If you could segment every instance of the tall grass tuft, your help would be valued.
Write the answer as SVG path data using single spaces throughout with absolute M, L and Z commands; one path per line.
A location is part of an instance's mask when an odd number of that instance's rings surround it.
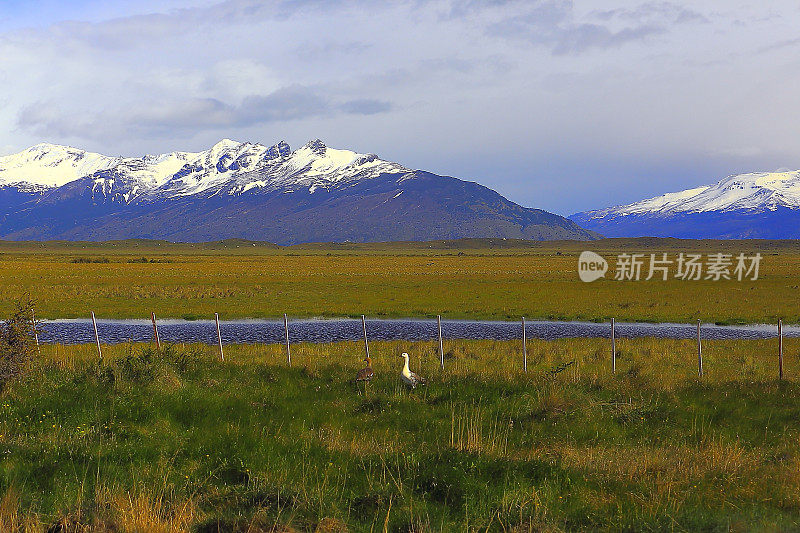
M 455 450 L 473 452 L 495 456 L 504 456 L 507 451 L 509 429 L 512 422 L 510 418 L 506 420 L 500 420 L 497 416 L 490 417 L 480 403 L 465 405 L 453 405 L 451 409 L 451 422 L 449 446 Z

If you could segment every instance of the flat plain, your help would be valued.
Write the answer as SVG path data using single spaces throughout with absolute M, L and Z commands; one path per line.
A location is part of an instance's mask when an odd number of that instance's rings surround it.
M 735 323 L 739 322 L 774 323 L 779 317 L 788 322 L 800 322 L 800 245 L 795 241 L 683 241 L 672 239 L 610 239 L 587 243 L 480 240 L 352 245 L 319 244 L 280 248 L 270 244 L 234 241 L 193 245 L 148 241 L 126 241 L 111 243 L 0 243 L 0 278 L 6 298 L 0 299 L 0 312 L 9 312 L 12 299 L 29 293 L 41 318 L 84 318 L 92 311 L 104 318 L 145 318 L 155 311 L 159 317 L 210 318 L 216 311 L 224 318 L 314 317 L 318 316 L 427 317 L 515 320 L 522 316 L 532 319 L 654 321 Z M 614 281 L 612 272 L 595 283 L 582 283 L 577 276 L 577 256 L 584 249 L 594 250 L 610 260 L 620 253 L 668 253 L 673 260 L 679 252 L 763 254 L 759 280 L 643 281 Z

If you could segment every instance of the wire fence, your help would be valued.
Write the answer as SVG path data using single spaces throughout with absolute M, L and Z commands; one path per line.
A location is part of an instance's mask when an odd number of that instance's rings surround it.
M 401 331 L 391 331 L 392 338 L 411 341 L 426 340 L 436 340 L 440 367 L 443 372 L 446 368 L 442 317 L 437 315 L 435 325 L 435 337 L 431 338 L 427 322 L 416 320 L 401 322 Z M 738 331 L 732 328 L 710 324 L 704 325 L 699 319 L 694 325 L 680 324 L 661 325 L 672 329 L 679 334 L 672 338 L 687 338 L 687 329 L 695 332 L 697 375 L 702 378 L 705 374 L 703 342 L 720 336 L 713 333 Z M 589 328 L 584 334 L 571 337 L 607 338 L 609 342 L 609 369 L 612 374 L 617 373 L 617 343 L 620 326 L 613 317 L 608 323 L 580 324 Z M 780 319 L 771 331 L 762 326 L 739 330 L 745 338 L 777 338 L 775 357 L 777 378 L 784 379 L 784 325 Z M 502 323 L 504 338 L 508 340 L 517 339 L 521 342 L 519 368 L 524 373 L 528 373 L 528 348 L 529 330 L 540 325 L 536 322 L 527 322 L 524 316 L 516 325 L 506 322 Z M 292 321 L 284 314 L 280 342 L 285 344 L 286 364 L 292 365 L 292 330 L 294 326 L 307 329 L 319 323 L 304 320 Z M 212 343 L 217 345 L 220 360 L 225 361 L 225 340 L 223 336 L 224 327 L 219 314 L 215 312 L 213 324 L 214 337 Z M 103 358 L 101 331 L 95 313 L 91 312 L 91 329 L 98 358 Z M 363 339 L 365 356 L 370 357 L 370 324 L 365 315 L 361 315 L 359 326 Z M 162 350 L 162 337 L 158 320 L 155 313 L 151 313 L 152 332 L 150 340 L 158 350 Z M 32 311 L 31 317 L 34 327 L 37 349 L 40 343 L 39 337 L 44 322 L 37 319 Z M 565 322 L 557 325 L 564 330 L 557 337 L 566 338 L 570 337 L 568 330 L 578 324 Z M 403 335 L 402 324 L 416 325 L 417 329 L 410 335 Z M 263 343 L 277 343 L 273 330 L 270 336 L 265 336 Z M 354 340 L 352 328 L 338 340 Z M 196 341 L 210 343 L 207 331 Z M 322 342 L 331 341 L 323 336 L 317 338 L 310 336 L 311 341 Z M 310 338 L 301 336 L 294 342 L 305 342 Z M 449 342 L 470 337 L 451 337 Z M 376 319 L 376 324 L 386 324 L 386 320 Z M 486 322 L 475 321 L 466 324 L 490 324 Z M 239 322 L 255 327 L 256 322 Z M 199 324 L 195 331 L 201 331 L 205 324 Z M 793 336 L 798 336 L 800 331 L 793 331 Z M 630 329 L 632 325 L 628 324 L 621 327 Z M 557 324 L 553 322 L 542 322 L 548 325 Z M 641 330 L 648 332 L 646 324 Z M 419 332 L 425 330 L 424 335 Z

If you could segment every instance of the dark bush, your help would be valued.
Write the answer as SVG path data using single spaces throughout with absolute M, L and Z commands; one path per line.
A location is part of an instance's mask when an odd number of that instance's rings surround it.
M 70 262 L 77 264 L 107 264 L 111 261 L 107 258 L 101 258 L 81 257 L 77 257 Z
M 147 384 L 154 380 L 156 373 L 156 358 L 157 352 L 151 348 L 146 348 L 136 353 L 131 353 L 119 361 L 119 369 L 122 377 L 129 381 L 141 384 Z
M 173 345 L 167 344 L 160 351 L 152 347 L 146 347 L 121 359 L 117 364 L 121 377 L 128 381 L 141 384 L 147 384 L 153 382 L 158 376 L 171 371 L 183 374 L 191 371 L 198 360 L 203 355 L 191 350 L 182 350 Z
M 28 363 L 37 351 L 35 336 L 35 325 L 33 319 L 33 301 L 26 300 L 16 303 L 14 313 L 0 326 L 0 392 L 12 381 L 20 377 L 28 367 Z
M 172 259 L 149 259 L 145 257 L 138 258 L 130 259 L 129 258 L 128 263 L 137 264 L 146 264 L 167 263 L 172 263 Z

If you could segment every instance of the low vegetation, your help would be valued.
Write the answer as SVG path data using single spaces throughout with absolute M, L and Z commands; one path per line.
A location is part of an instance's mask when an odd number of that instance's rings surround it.
M 800 426 L 800 368 L 794 356 L 800 348 L 798 339 L 785 340 L 787 381 L 777 381 L 776 341 L 720 341 L 705 343 L 705 377 L 698 378 L 692 341 L 620 338 L 617 374 L 611 375 L 607 340 L 530 341 L 528 374 L 523 374 L 519 342 L 447 341 L 444 371 L 440 370 L 436 343 L 371 342 L 376 379 L 358 387 L 351 381 L 361 363 L 363 346 L 357 343 L 294 345 L 290 368 L 281 345 L 232 345 L 222 363 L 213 345 L 170 346 L 159 352 L 148 345 L 105 345 L 101 362 L 93 345 L 45 345 L 29 370 L 0 395 L 0 531 L 257 531 L 620 530 L 794 530 L 800 528 Z M 429 385 L 409 392 L 398 380 L 402 351 L 411 352 L 411 367 L 429 380 Z
M 640 239 L 636 240 L 607 240 L 590 243 L 550 243 L 513 241 L 455 241 L 431 243 L 391 243 L 367 245 L 308 245 L 284 248 L 242 241 L 196 245 L 140 241 L 113 243 L 0 243 L 0 274 L 5 294 L 13 297 L 28 293 L 37 299 L 37 314 L 44 318 L 86 318 L 91 310 L 102 318 L 147 318 L 152 311 L 162 318 L 188 316 L 211 318 L 216 311 L 224 318 L 297 317 L 331 316 L 424 317 L 518 320 L 522 315 L 530 319 L 655 321 L 741 323 L 800 322 L 800 299 L 796 298 L 800 252 L 797 243 L 778 241 L 691 241 Z M 764 254 L 759 280 L 753 281 L 615 281 L 608 279 L 588 284 L 577 279 L 577 255 L 587 247 L 610 258 L 623 251 L 649 253 L 687 251 Z M 0 314 L 12 310 L 7 301 L 0 301 Z

